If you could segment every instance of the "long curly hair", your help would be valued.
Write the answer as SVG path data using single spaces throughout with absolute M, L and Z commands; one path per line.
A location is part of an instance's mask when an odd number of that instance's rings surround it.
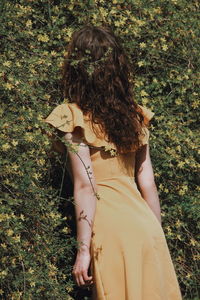
M 92 124 L 98 124 L 105 133 L 106 140 L 114 144 L 119 152 L 126 150 L 136 149 L 141 146 L 140 136 L 142 135 L 142 128 L 144 125 L 144 119 L 141 109 L 134 101 L 130 85 L 130 64 L 118 38 L 113 33 L 108 27 L 97 27 L 88 25 L 73 33 L 71 41 L 68 46 L 66 55 L 63 66 L 63 77 L 62 79 L 64 91 L 64 96 L 69 99 L 69 102 L 75 102 L 81 109 L 84 115 L 90 113 Z

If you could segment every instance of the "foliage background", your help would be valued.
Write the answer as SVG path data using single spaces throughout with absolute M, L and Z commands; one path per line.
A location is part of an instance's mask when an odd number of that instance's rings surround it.
M 121 38 L 134 66 L 135 80 L 135 99 L 141 104 L 150 108 L 156 113 L 151 129 L 151 150 L 157 184 L 159 189 L 162 212 L 163 226 L 176 270 L 184 299 L 200 299 L 198 291 L 198 269 L 199 253 L 198 249 L 199 217 L 197 174 L 198 165 L 197 158 L 197 122 L 199 99 L 199 65 L 200 25 L 198 20 L 199 4 L 196 0 L 119 1 L 115 0 L 110 1 L 40 0 L 0 0 L 0 35 L 1 39 L 0 72 L 1 83 L 0 87 L 1 99 L 0 117 L 1 129 L 1 195 L 0 220 L 1 224 L 0 263 L 0 299 L 88 299 L 91 291 L 80 291 L 74 286 L 71 276 L 75 245 L 73 223 L 73 211 L 70 198 L 71 186 L 65 171 L 64 157 L 49 155 L 50 143 L 47 136 L 42 134 L 46 127 L 41 120 L 58 104 L 64 102 L 60 88 L 60 67 L 62 63 L 66 45 L 70 39 L 72 32 L 88 22 L 97 25 L 108 23 Z M 54 167 L 52 172 L 52 160 Z

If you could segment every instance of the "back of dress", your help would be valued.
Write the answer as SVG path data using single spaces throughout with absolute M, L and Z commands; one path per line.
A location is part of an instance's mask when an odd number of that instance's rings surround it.
M 83 140 L 90 148 L 91 160 L 97 186 L 98 197 L 93 228 L 93 233 L 91 245 L 92 260 L 91 271 L 94 279 L 93 294 L 93 300 L 181 300 L 181 294 L 166 240 L 161 225 L 147 203 L 142 197 L 138 189 L 134 179 L 135 153 L 130 151 L 118 154 L 114 145 L 106 141 L 103 133 L 95 134 L 92 128 L 90 120 L 87 116 L 84 116 L 80 108 L 74 103 L 58 105 L 47 118 L 45 121 L 53 126 L 63 132 L 73 132 L 74 128 L 80 126 L 83 130 Z M 143 107 L 143 113 L 147 124 L 153 115 L 153 113 Z M 149 133 L 147 128 L 144 128 L 143 144 L 148 144 Z

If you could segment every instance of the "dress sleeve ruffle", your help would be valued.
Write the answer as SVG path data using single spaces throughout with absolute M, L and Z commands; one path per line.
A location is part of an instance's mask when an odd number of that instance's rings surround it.
M 44 121 L 60 131 L 64 133 L 73 132 L 76 127 L 81 127 L 83 131 L 83 141 L 90 146 L 97 148 L 102 147 L 106 150 L 117 150 L 115 145 L 106 141 L 104 136 L 102 135 L 97 136 L 94 132 L 90 121 L 88 117 L 83 115 L 83 113 L 76 103 L 63 103 L 54 108 L 53 110 L 49 115 Z M 152 111 L 146 108 L 139 105 L 142 111 L 144 117 L 144 121 L 145 127 L 143 128 L 143 132 L 141 140 L 143 144 L 147 144 L 149 139 L 149 133 L 148 126 L 150 121 L 154 114 Z M 98 132 L 98 127 L 97 130 Z
M 141 139 L 142 145 L 148 144 L 149 142 L 149 137 L 150 133 L 148 128 L 150 124 L 150 122 L 154 115 L 154 112 L 153 112 L 149 109 L 140 105 L 139 106 L 142 111 L 142 112 L 144 119 L 144 123 L 145 127 L 143 129 L 143 134 Z
M 73 131 L 75 127 L 79 126 L 83 128 L 84 128 L 84 125 L 82 116 L 81 111 L 69 104 L 63 104 L 59 105 L 55 108 L 53 110 L 50 114 L 44 121 L 50 124 L 57 129 L 63 132 L 71 132 Z
M 89 129 L 87 125 L 84 121 L 84 117 L 82 112 L 80 108 L 74 103 L 64 103 L 57 106 L 44 121 L 50 124 L 54 127 L 62 132 L 66 133 L 69 132 L 73 132 L 76 127 L 81 127 L 83 130 L 84 139 L 87 143 L 91 144 L 91 143 L 95 142 L 95 135 L 91 130 L 87 130 Z
M 144 122 L 146 126 L 148 126 L 150 121 L 153 117 L 154 116 L 154 112 L 153 112 L 149 109 L 140 105 L 138 106 L 142 109 L 142 113 L 144 117 Z
M 89 145 L 99 146 L 98 143 L 99 145 L 97 138 L 95 134 L 92 130 L 87 118 L 85 118 L 81 110 L 76 103 L 63 103 L 54 108 L 52 112 L 50 114 L 44 121 L 64 133 L 65 132 L 73 132 L 76 127 L 78 127 L 82 128 L 83 132 L 83 141 Z

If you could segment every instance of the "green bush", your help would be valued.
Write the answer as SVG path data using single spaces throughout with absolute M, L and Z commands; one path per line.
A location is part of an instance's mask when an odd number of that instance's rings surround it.
M 157 184 L 159 189 L 162 210 L 163 226 L 181 287 L 184 299 L 199 299 L 197 287 L 198 281 L 198 263 L 199 259 L 198 242 L 199 222 L 197 172 L 197 120 L 199 101 L 198 89 L 199 85 L 199 21 L 198 17 L 199 5 L 196 0 L 188 1 L 184 0 L 132 1 L 115 0 L 111 1 L 39 0 L 2 0 L 0 4 L 1 20 L 0 30 L 2 53 L 0 57 L 1 99 L 0 118 L 1 128 L 1 195 L 0 220 L 1 224 L 0 265 L 0 294 L 2 299 L 86 299 L 87 293 L 80 293 L 74 286 L 71 276 L 71 272 L 76 244 L 71 223 L 73 216 L 69 194 L 71 188 L 66 177 L 64 158 L 58 155 L 51 159 L 49 154 L 50 142 L 44 132 L 48 126 L 41 121 L 56 105 L 64 101 L 60 87 L 60 69 L 67 44 L 73 31 L 88 23 L 99 25 L 108 23 L 121 38 L 134 67 L 135 81 L 135 97 L 137 102 L 152 109 L 156 113 L 151 129 L 151 150 Z M 54 167 L 57 171 L 52 171 L 52 160 Z M 66 194 L 66 183 L 68 190 Z

